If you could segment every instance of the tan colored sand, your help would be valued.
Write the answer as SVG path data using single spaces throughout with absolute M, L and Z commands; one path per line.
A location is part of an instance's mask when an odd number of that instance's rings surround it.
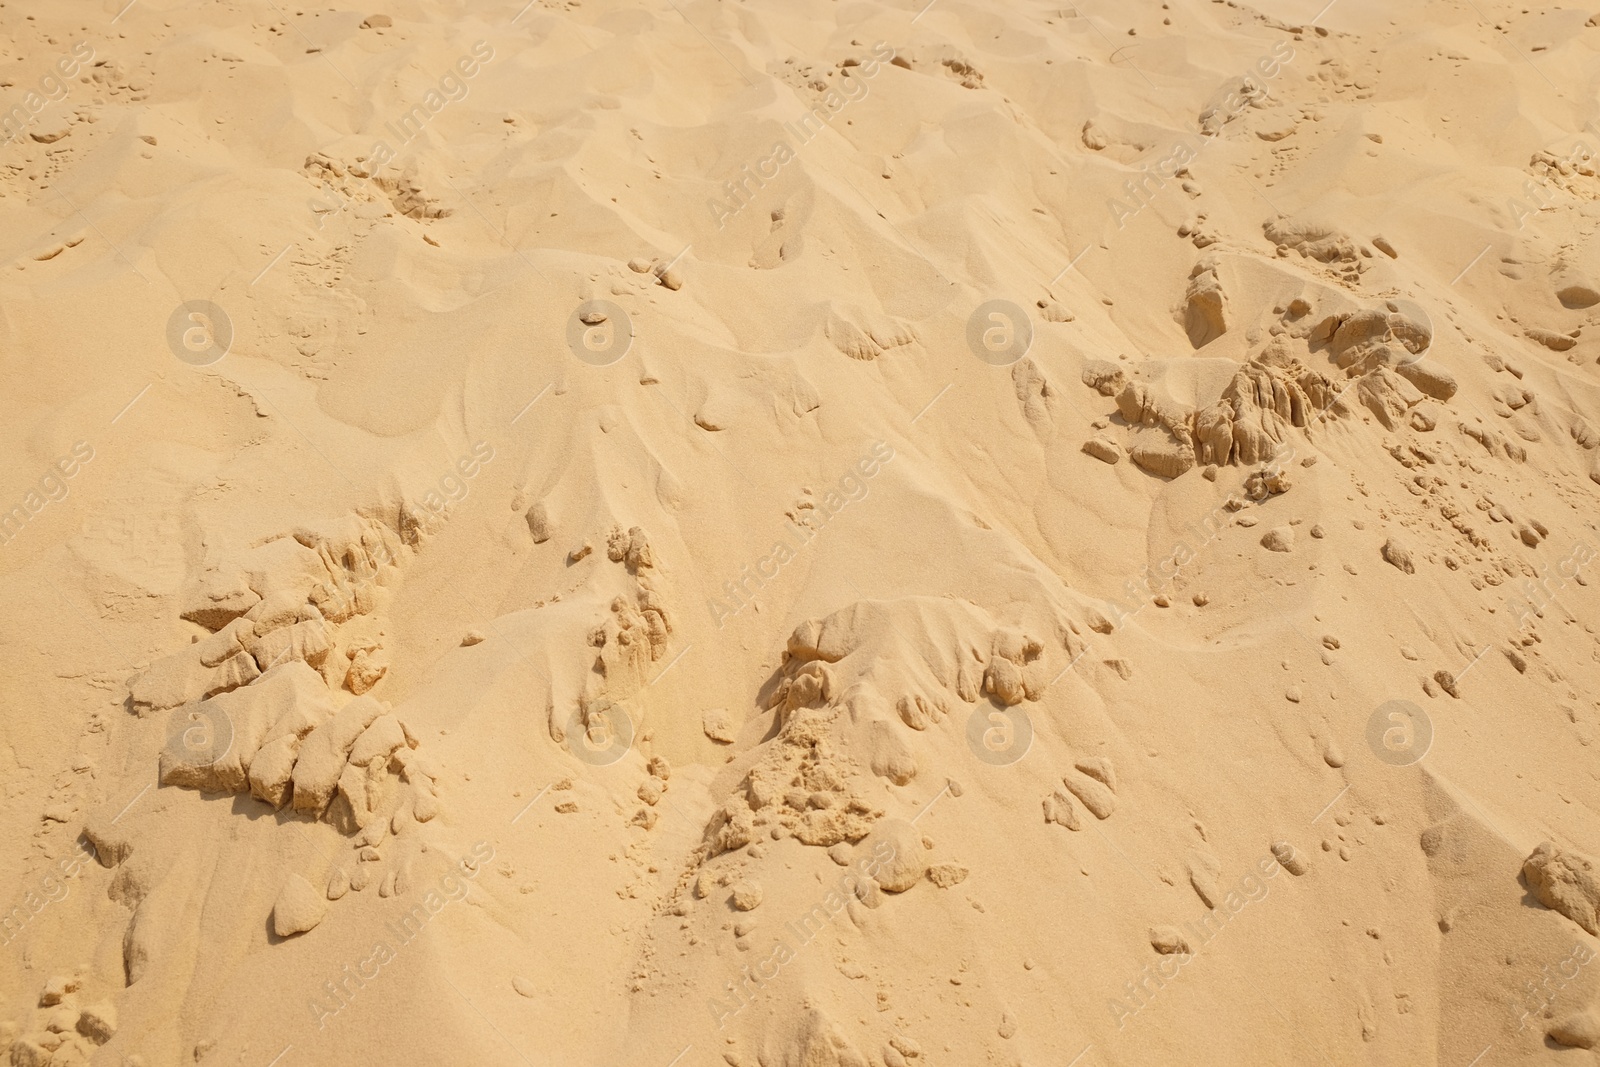
M 762 1067 L 1572 1063 L 1600 1039 L 1600 847 L 1595 557 L 1600 551 L 1600 132 L 1590 120 L 1600 34 L 1590 9 L 1306 0 L 1067 6 L 1012 3 L 401 3 L 375 10 L 171 0 L 58 4 L 0 4 L 0 531 L 0 1051 L 15 1065 L 561 1064 Z

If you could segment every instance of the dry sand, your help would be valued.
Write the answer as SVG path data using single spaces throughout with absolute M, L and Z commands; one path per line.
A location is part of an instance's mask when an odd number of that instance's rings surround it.
M 0 5 L 0 361 L 0 1047 L 13 1065 L 519 1064 L 758 1067 L 1585 1063 L 1600 1038 L 1600 848 L 1595 557 L 1600 552 L 1599 19 L 1590 8 L 1339 0 L 1102 4 L 404 1 L 373 11 L 232 0 L 12 0 Z

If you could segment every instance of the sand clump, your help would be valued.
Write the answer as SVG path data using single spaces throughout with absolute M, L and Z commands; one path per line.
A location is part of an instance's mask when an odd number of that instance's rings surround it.
M 1600 927 L 1600 882 L 1591 859 L 1563 849 L 1546 840 L 1523 863 L 1522 874 L 1529 888 L 1541 903 L 1567 917 L 1593 935 Z

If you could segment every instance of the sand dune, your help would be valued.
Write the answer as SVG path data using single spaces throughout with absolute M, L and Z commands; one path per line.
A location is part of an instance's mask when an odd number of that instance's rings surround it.
M 0 418 L 0 1051 L 13 1065 L 599 1064 L 827 1067 L 977 1065 L 1573 1063 L 1600 1047 L 1600 792 L 1589 759 L 1600 716 L 1600 639 L 1591 576 L 1600 543 L 1600 135 L 1587 97 L 1600 61 L 1600 18 L 1587 9 L 1308 0 L 1065 5 L 405 2 L 374 10 L 116 0 L 1 6 Z

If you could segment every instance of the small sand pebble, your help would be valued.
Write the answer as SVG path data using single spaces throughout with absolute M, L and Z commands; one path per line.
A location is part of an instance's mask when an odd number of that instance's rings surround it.
M 759 884 L 752 880 L 747 879 L 739 882 L 732 889 L 731 900 L 734 907 L 740 911 L 752 911 L 761 904 L 764 895 L 763 891 Z
M 327 910 L 327 892 L 318 893 L 300 874 L 290 874 L 281 889 L 272 911 L 273 932 L 280 938 L 285 938 L 311 930 L 319 924 Z
M 1157 952 L 1165 955 L 1176 954 L 1189 954 L 1191 950 L 1189 945 L 1178 928 L 1171 926 L 1157 926 L 1150 929 L 1149 934 L 1151 945 Z
M 1296 849 L 1288 841 L 1276 841 L 1271 846 L 1271 852 L 1279 864 L 1292 875 L 1299 876 L 1306 873 L 1307 865 Z
M 1289 526 L 1279 526 L 1271 529 L 1264 534 L 1260 542 L 1263 547 L 1270 551 L 1284 553 L 1292 551 L 1295 539 L 1294 530 Z
M 737 730 L 729 712 L 724 708 L 707 709 L 702 712 L 702 728 L 705 735 L 712 740 L 726 745 L 737 740 Z

